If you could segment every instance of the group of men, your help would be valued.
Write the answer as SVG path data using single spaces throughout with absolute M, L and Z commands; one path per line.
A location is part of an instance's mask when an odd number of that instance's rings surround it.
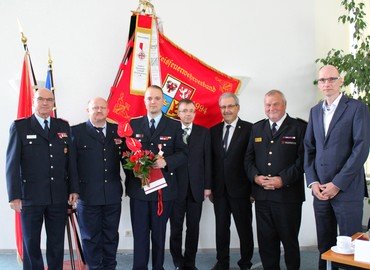
M 254 124 L 241 120 L 238 116 L 240 105 L 238 97 L 232 93 L 221 94 L 218 105 L 224 120 L 209 130 L 193 123 L 197 109 L 191 99 L 180 100 L 178 107 L 179 122 L 164 115 L 161 110 L 164 100 L 162 89 L 157 86 L 149 86 L 143 97 L 147 114 L 131 120 L 132 137 L 140 141 L 143 149 L 152 151 L 157 157 L 153 167 L 161 170 L 167 185 L 160 192 L 156 191 L 146 195 L 138 178 L 129 170 L 125 170 L 125 192 L 130 198 L 130 211 L 134 242 L 133 269 L 148 269 L 150 246 L 152 251 L 152 269 L 163 270 L 167 220 L 170 220 L 170 250 L 176 270 L 195 270 L 203 199 L 208 198 L 213 202 L 216 224 L 216 239 L 217 261 L 212 270 L 230 269 L 230 227 L 232 214 L 240 242 L 239 269 L 251 269 L 254 248 L 252 226 L 252 201 L 255 206 L 259 252 L 264 269 L 280 269 L 280 243 L 284 246 L 286 269 L 300 269 L 300 255 L 298 237 L 301 221 L 302 204 L 304 200 L 304 173 L 306 173 L 307 186 L 312 189 L 319 251 L 323 253 L 336 243 L 337 225 L 341 235 L 350 235 L 361 230 L 362 206 L 365 189 L 364 163 L 369 153 L 370 137 L 370 118 L 367 106 L 340 93 L 343 80 L 334 66 L 323 66 L 319 72 L 318 85 L 325 99 L 311 109 L 309 123 L 290 117 L 286 112 L 287 102 L 283 93 L 277 89 L 265 93 L 264 106 L 267 118 Z M 119 238 L 118 229 L 121 213 L 122 186 L 120 172 L 123 151 L 127 150 L 124 139 L 117 135 L 117 125 L 106 122 L 108 113 L 107 102 L 102 98 L 91 99 L 88 104 L 88 121 L 70 128 L 66 121 L 50 117 L 54 102 L 53 93 L 40 88 L 34 95 L 34 114 L 28 118 L 17 120 L 11 126 L 6 165 L 8 193 L 11 208 L 21 213 L 24 252 L 23 269 L 44 269 L 40 246 L 40 232 L 44 220 L 47 236 L 46 258 L 49 269 L 62 269 L 64 234 L 68 204 L 77 206 L 83 249 L 89 269 L 116 269 L 116 255 Z M 182 250 L 184 219 L 186 223 L 185 251 Z M 319 259 L 319 269 L 325 269 L 325 263 Z

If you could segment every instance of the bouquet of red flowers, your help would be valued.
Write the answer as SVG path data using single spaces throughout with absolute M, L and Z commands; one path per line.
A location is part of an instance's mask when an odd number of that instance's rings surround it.
M 124 169 L 132 170 L 135 176 L 141 179 L 141 186 L 143 187 L 149 185 L 149 177 L 151 169 L 156 159 L 156 157 L 154 153 L 148 150 L 141 150 L 142 146 L 139 140 L 129 137 L 133 133 L 132 129 L 128 123 L 120 123 L 117 132 L 120 137 L 125 137 L 127 146 L 131 151 L 127 151 L 122 154 L 126 162 L 123 166 Z
M 156 158 L 154 153 L 148 150 L 139 150 L 141 149 L 134 151 L 127 151 L 123 153 L 123 157 L 124 157 L 126 162 L 123 166 L 124 169 L 132 170 L 135 176 L 141 179 L 141 185 L 142 187 L 150 185 L 149 184 L 149 176 L 151 168 Z

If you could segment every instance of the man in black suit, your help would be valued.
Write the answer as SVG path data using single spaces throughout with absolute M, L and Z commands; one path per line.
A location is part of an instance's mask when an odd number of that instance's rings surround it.
M 238 118 L 238 113 L 240 109 L 238 97 L 232 93 L 223 93 L 219 99 L 219 105 L 224 121 L 211 128 L 212 160 L 212 191 L 216 223 L 216 238 L 217 262 L 213 269 L 229 269 L 229 258 L 230 233 L 231 213 L 233 216 L 240 241 L 240 248 L 241 258 L 238 262 L 240 269 L 249 269 L 252 265 L 251 260 L 253 253 L 252 208 L 250 199 L 251 189 L 251 184 L 247 177 L 244 168 L 244 157 L 246 152 L 251 130 L 252 124 Z
M 11 126 L 6 158 L 6 177 L 10 207 L 21 214 L 23 241 L 23 269 L 30 270 L 44 270 L 44 265 L 40 247 L 40 241 L 42 225 L 44 220 L 47 238 L 46 258 L 49 269 L 62 270 L 64 250 L 64 238 L 67 213 L 67 202 L 73 206 L 78 198 L 78 186 L 74 151 L 70 137 L 70 127 L 66 121 L 50 117 L 54 104 L 54 97 L 52 92 L 47 89 L 40 89 L 34 94 L 33 105 L 36 112 L 30 117 L 17 120 Z
M 301 221 L 302 203 L 305 199 L 304 192 L 304 181 L 303 160 L 304 150 L 303 146 L 304 136 L 307 124 L 302 120 L 292 119 L 286 112 L 286 100 L 282 92 L 277 90 L 272 90 L 265 94 L 264 103 L 265 113 L 268 118 L 258 122 L 253 125 L 248 148 L 245 158 L 245 168 L 252 183 L 252 196 L 255 200 L 255 205 L 259 251 L 263 268 L 273 270 L 280 269 L 280 241 L 284 245 L 286 269 L 300 269 L 300 254 L 298 237 Z
M 181 121 L 183 131 L 184 129 L 183 138 L 184 142 L 188 144 L 188 162 L 177 169 L 178 185 L 178 194 L 174 204 L 172 213 L 170 217 L 171 232 L 170 237 L 170 250 L 176 269 L 196 270 L 195 261 L 199 237 L 199 224 L 201 216 L 203 200 L 211 195 L 211 154 L 210 137 L 208 129 L 193 123 L 196 113 L 194 102 L 188 99 L 182 99 L 178 105 L 178 115 Z M 182 239 L 183 225 L 186 214 L 186 228 L 185 251 L 183 256 L 182 252 Z
M 72 139 L 76 150 L 78 174 L 80 186 L 80 196 L 77 209 L 79 219 L 78 219 L 85 258 L 89 269 L 116 269 L 116 255 L 119 239 L 118 229 L 121 213 L 121 199 L 123 191 L 120 174 L 120 163 L 122 155 L 122 140 L 117 134 L 117 124 L 107 123 L 106 118 L 108 113 L 107 102 L 103 98 L 97 97 L 89 101 L 87 110 L 89 117 L 88 121 L 72 127 Z
M 136 178 L 131 170 L 125 170 L 126 178 L 125 182 L 127 195 L 130 197 L 130 205 L 131 219 L 134 241 L 134 256 L 133 269 L 148 269 L 150 238 L 152 242 L 152 269 L 157 270 L 163 270 L 166 229 L 167 221 L 172 210 L 173 202 L 177 196 L 178 186 L 177 188 L 176 169 L 186 162 L 187 158 L 187 147 L 182 138 L 183 131 L 179 122 L 168 117 L 162 114 L 161 110 L 164 100 L 162 89 L 157 86 L 149 86 L 146 91 L 144 97 L 144 101 L 147 111 L 147 115 L 131 120 L 130 124 L 133 130 L 133 137 L 141 141 L 143 150 L 149 150 L 158 155 L 153 168 L 161 169 L 167 185 L 161 192 L 155 191 L 146 195 L 141 185 L 141 180 Z M 163 212 L 160 211 L 163 206 Z

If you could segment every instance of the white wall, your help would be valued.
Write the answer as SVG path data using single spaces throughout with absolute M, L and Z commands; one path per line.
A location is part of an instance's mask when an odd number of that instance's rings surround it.
M 317 0 L 303 1 L 288 0 L 280 1 L 266 0 L 262 1 L 242 0 L 217 1 L 207 0 L 172 1 L 168 0 L 157 1 L 153 0 L 157 13 L 162 19 L 165 33 L 171 40 L 212 66 L 232 75 L 245 76 L 249 78 L 246 88 L 240 92 L 241 106 L 241 118 L 253 122 L 264 117 L 262 103 L 264 93 L 274 88 L 282 90 L 286 95 L 288 102 L 288 111 L 291 115 L 307 119 L 310 107 L 317 101 L 317 92 L 312 82 L 315 77 L 315 68 L 314 59 L 323 55 L 328 49 L 341 43 L 343 28 L 338 29 L 336 23 L 338 1 L 332 0 L 321 1 Z M 107 97 L 123 54 L 128 34 L 130 11 L 136 9 L 138 1 L 109 0 L 105 1 L 91 0 L 67 1 L 40 0 L 36 1 L 14 0 L 12 1 L 0 1 L 0 81 L 2 89 L 0 96 L 2 103 L 0 142 L 0 169 L 3 173 L 0 195 L 0 249 L 14 249 L 14 215 L 8 206 L 5 178 L 5 154 L 8 137 L 8 127 L 16 116 L 18 97 L 18 89 L 13 89 L 9 82 L 20 79 L 23 50 L 20 40 L 16 18 L 20 19 L 27 37 L 36 74 L 38 80 L 45 80 L 48 47 L 50 48 L 54 62 L 54 74 L 58 112 L 58 116 L 69 120 L 72 125 L 86 120 L 84 110 L 87 100 L 95 96 Z M 315 230 L 311 196 L 307 190 L 307 200 L 304 204 L 302 226 L 300 236 L 301 246 L 315 245 Z M 200 248 L 211 248 L 215 247 L 214 234 L 214 218 L 212 206 L 207 200 L 204 205 L 204 209 L 201 226 Z M 132 249 L 132 237 L 124 237 L 125 232 L 131 230 L 127 198 L 125 198 L 120 229 L 121 236 L 119 249 Z M 239 247 L 234 226 L 232 232 L 232 247 Z

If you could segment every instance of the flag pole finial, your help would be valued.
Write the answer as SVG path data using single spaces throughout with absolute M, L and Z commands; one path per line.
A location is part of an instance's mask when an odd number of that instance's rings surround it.
M 48 62 L 49 66 L 52 66 L 53 61 L 52 61 L 50 49 L 49 47 L 48 52 Z
M 17 20 L 19 31 L 21 35 L 21 40 L 24 46 L 25 46 L 27 42 L 27 38 L 24 34 L 22 26 L 18 17 Z
M 136 12 L 146 14 L 150 14 L 155 16 L 155 13 L 153 4 L 150 1 L 152 0 L 139 0 L 139 5 L 136 11 Z

